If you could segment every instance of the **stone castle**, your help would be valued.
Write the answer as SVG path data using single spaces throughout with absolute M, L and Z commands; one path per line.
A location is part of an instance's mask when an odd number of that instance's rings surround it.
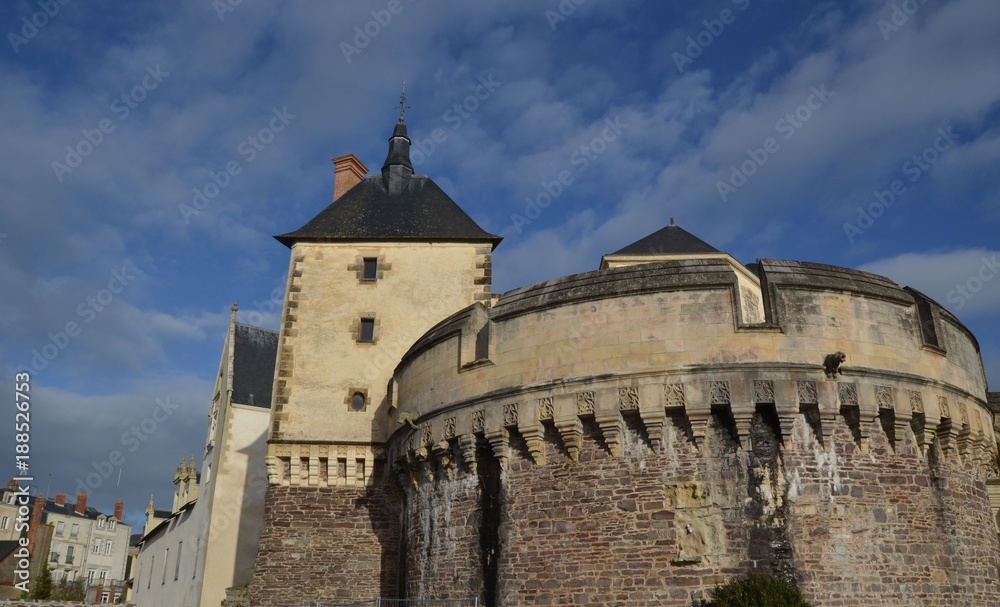
M 276 238 L 291 249 L 266 450 L 267 486 L 259 550 L 247 594 L 251 606 L 361 601 L 382 597 L 421 599 L 478 598 L 481 605 L 689 606 L 713 587 L 752 571 L 775 575 L 795 583 L 814 605 L 973 606 L 1000 604 L 1000 548 L 986 490 L 987 477 L 996 475 L 997 443 L 978 342 L 956 317 L 919 292 L 866 272 L 806 262 L 767 260 L 745 265 L 673 224 L 603 257 L 597 271 L 555 279 L 496 295 L 491 292 L 491 254 L 501 239 L 484 231 L 427 176 L 413 174 L 406 125 L 399 118 L 381 172 L 371 175 L 353 154 L 336 159 L 334 201 L 303 227 Z

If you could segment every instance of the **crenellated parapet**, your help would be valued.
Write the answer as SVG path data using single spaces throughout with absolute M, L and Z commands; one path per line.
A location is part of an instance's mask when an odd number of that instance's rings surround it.
M 778 369 L 772 367 L 719 365 L 665 374 L 644 374 L 593 379 L 507 391 L 469 403 L 460 403 L 421 418 L 418 427 L 398 430 L 390 444 L 389 461 L 433 467 L 435 460 L 448 469 L 463 463 L 474 469 L 477 441 L 488 441 L 496 458 L 504 463 L 515 432 L 522 439 L 536 465 L 547 465 L 544 442 L 558 435 L 558 449 L 569 460 L 576 460 L 586 421 L 597 425 L 610 456 L 623 457 L 626 447 L 621 434 L 626 423 L 638 424 L 652 449 L 662 451 L 666 425 L 684 428 L 690 449 L 701 449 L 713 416 L 729 421 L 729 430 L 745 451 L 752 449 L 751 424 L 758 413 L 774 421 L 781 440 L 790 440 L 796 418 L 803 415 L 818 442 L 828 446 L 838 424 L 848 426 L 860 451 L 867 451 L 873 422 L 878 422 L 893 449 L 910 439 L 926 455 L 935 441 L 945 455 L 987 469 L 996 458 L 997 450 L 992 414 L 970 395 L 915 377 L 895 376 L 891 373 L 853 370 L 834 380 L 816 378 L 824 373 L 821 366 Z
M 926 455 L 932 443 L 964 462 L 990 467 L 997 454 L 992 412 L 986 406 L 985 380 L 975 338 L 950 314 L 925 297 L 873 274 L 822 265 L 764 260 L 752 268 L 760 278 L 755 284 L 723 259 L 673 261 L 615 268 L 549 281 L 507 293 L 490 309 L 479 302 L 442 321 L 415 343 L 396 370 L 392 391 L 394 411 L 415 420 L 416 428 L 398 425 L 388 444 L 390 461 L 427 462 L 443 455 L 451 465 L 474 462 L 476 441 L 486 441 L 503 463 L 514 432 L 521 437 L 536 465 L 546 465 L 544 442 L 557 435 L 561 451 L 572 461 L 578 453 L 584 422 L 593 420 L 610 455 L 621 456 L 625 448 L 622 429 L 626 423 L 640 423 L 651 447 L 660 449 L 667 424 L 681 425 L 692 448 L 700 449 L 713 414 L 729 420 L 731 432 L 748 451 L 752 419 L 760 412 L 773 421 L 782 438 L 790 437 L 796 417 L 804 415 L 817 439 L 828 443 L 837 423 L 849 426 L 858 448 L 867 451 L 872 422 L 877 420 L 893 445 L 910 434 Z M 746 322 L 746 293 L 760 297 L 760 322 Z M 823 365 L 825 356 L 842 351 L 844 363 L 831 374 Z

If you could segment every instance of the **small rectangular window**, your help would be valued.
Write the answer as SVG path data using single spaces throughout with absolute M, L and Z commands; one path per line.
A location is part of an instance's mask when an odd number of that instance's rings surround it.
M 377 280 L 377 273 L 378 265 L 377 258 L 363 258 L 363 266 L 362 279 L 367 280 Z
M 372 342 L 374 335 L 374 319 L 370 318 L 362 318 L 360 322 L 359 334 L 358 341 L 363 342 Z
M 9 518 L 8 516 L 4 516 L 3 518 L 2 516 L 2 522 L 0 522 L 0 530 L 7 530 L 9 525 Z
M 175 564 L 174 581 L 178 580 L 181 561 L 182 547 L 183 543 L 181 540 L 178 544 L 177 554 L 176 557 Z
M 63 535 L 65 526 L 64 522 L 60 521 L 58 521 L 56 527 L 56 535 L 61 536 Z
M 104 553 L 106 555 L 112 555 L 113 543 L 111 540 L 107 540 L 105 544 Z

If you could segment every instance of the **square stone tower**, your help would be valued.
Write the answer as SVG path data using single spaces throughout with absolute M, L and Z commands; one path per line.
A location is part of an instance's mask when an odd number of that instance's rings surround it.
M 411 345 L 435 324 L 460 309 L 491 298 L 491 254 L 501 239 L 484 231 L 426 175 L 413 175 L 406 127 L 401 117 L 389 141 L 389 151 L 380 174 L 364 177 L 367 168 L 353 155 L 336 158 L 335 201 L 300 229 L 275 237 L 291 249 L 274 384 L 274 402 L 266 456 L 269 483 L 261 545 L 250 595 L 253 605 L 286 602 L 294 597 L 310 601 L 333 599 L 365 600 L 396 591 L 393 554 L 398 553 L 398 517 L 381 486 L 385 441 L 394 429 L 389 385 L 394 368 Z M 305 568 L 316 573 L 316 583 L 302 589 L 300 568 L 293 573 L 288 563 L 311 559 Z

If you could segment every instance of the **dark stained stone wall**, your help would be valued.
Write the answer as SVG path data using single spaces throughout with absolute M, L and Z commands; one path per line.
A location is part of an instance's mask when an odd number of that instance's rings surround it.
M 270 486 L 266 492 L 265 517 L 254 574 L 248 592 L 251 605 L 258 606 L 345 602 L 371 600 L 378 596 L 393 597 L 398 593 L 399 545 L 399 506 L 394 485 L 379 484 L 375 486 L 321 488 Z
M 662 450 L 652 449 L 637 418 L 624 418 L 624 457 L 611 456 L 595 423 L 586 421 L 578 462 L 568 460 L 557 432 L 549 426 L 545 439 L 547 465 L 535 465 L 517 432 L 512 433 L 499 497 L 500 517 L 484 516 L 489 507 L 483 475 L 493 451 L 478 449 L 476 469 L 461 461 L 452 468 L 430 459 L 405 491 L 406 585 L 408 598 L 479 598 L 482 605 L 689 606 L 713 587 L 751 571 L 776 575 L 793 581 L 816 607 L 878 604 L 890 607 L 973 606 L 995 604 L 1000 596 L 997 578 L 998 548 L 981 471 L 959 461 L 957 453 L 941 454 L 936 445 L 923 455 L 908 430 L 892 446 L 876 420 L 872 425 L 868 452 L 862 452 L 842 417 L 826 446 L 817 441 L 802 415 L 789 436 L 780 436 L 777 423 L 764 411 L 754 418 L 750 450 L 740 449 L 725 415 L 714 415 L 705 445 L 696 450 L 681 418 L 666 428 Z M 496 583 L 492 586 L 484 551 L 496 550 Z M 484 525 L 496 526 L 495 541 L 484 543 Z

